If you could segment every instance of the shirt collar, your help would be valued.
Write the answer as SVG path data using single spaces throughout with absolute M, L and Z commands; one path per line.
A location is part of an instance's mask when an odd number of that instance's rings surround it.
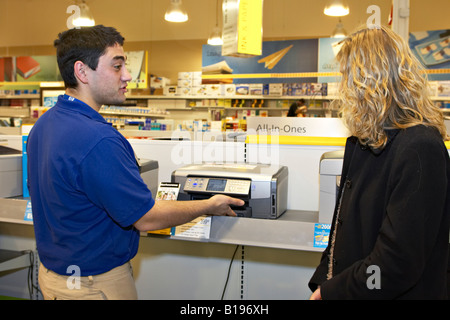
M 111 125 L 111 124 L 106 121 L 101 114 L 84 102 L 69 95 L 65 94 L 58 97 L 58 102 L 57 106 L 73 112 L 77 112 L 97 121 Z

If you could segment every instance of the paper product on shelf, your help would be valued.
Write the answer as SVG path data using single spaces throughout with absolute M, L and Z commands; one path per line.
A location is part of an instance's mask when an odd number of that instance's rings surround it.
M 234 71 L 230 67 L 225 60 L 211 65 L 202 67 L 202 73 L 205 74 L 230 74 Z
M 263 95 L 276 96 L 281 96 L 283 93 L 283 83 L 269 83 L 271 84 L 267 84 L 263 85 Z
M 449 97 L 450 95 L 450 81 L 440 81 L 438 82 L 437 91 L 437 96 L 440 97 Z

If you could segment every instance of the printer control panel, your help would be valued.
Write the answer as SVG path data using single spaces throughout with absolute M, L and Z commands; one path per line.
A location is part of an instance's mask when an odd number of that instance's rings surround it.
M 229 194 L 244 195 L 248 195 L 250 190 L 251 182 L 250 180 L 233 179 L 223 178 L 217 178 L 197 177 L 189 176 L 186 180 L 184 188 L 185 192 L 215 193 Z

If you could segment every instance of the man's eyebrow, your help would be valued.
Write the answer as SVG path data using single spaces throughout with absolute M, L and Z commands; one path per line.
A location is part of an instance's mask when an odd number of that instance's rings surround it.
M 121 60 L 126 61 L 126 57 L 124 56 L 115 56 L 114 58 L 113 56 L 113 60 Z

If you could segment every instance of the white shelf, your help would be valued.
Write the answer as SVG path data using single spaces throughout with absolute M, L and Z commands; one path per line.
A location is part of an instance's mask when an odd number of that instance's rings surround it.
M 433 96 L 430 98 L 434 101 L 450 101 L 450 96 Z
M 313 247 L 314 237 L 314 229 L 315 225 L 318 221 L 318 212 L 309 211 L 287 210 L 282 216 L 277 219 L 264 219 L 229 217 L 213 217 L 211 226 L 210 237 L 208 240 L 201 240 L 176 236 L 161 236 L 172 240 L 203 241 L 214 243 L 235 244 L 284 249 L 319 252 L 324 250 L 320 248 Z M 32 221 L 24 221 L 24 216 L 27 204 L 27 200 L 23 198 L 14 199 L 8 198 L 0 198 L 0 222 L 5 222 L 17 224 L 24 224 L 33 225 Z M 29 265 L 29 260 L 22 257 L 18 254 L 20 266 L 23 267 Z M 161 237 L 160 235 L 147 234 L 150 236 Z M 14 267 L 18 266 L 17 262 Z
M 335 96 L 323 96 L 319 95 L 313 96 L 284 96 L 254 95 L 244 95 L 222 96 L 196 96 L 192 95 L 184 96 L 172 96 L 150 95 L 129 95 L 126 99 L 157 99 L 180 100 L 206 100 L 210 99 L 213 100 L 217 99 L 221 100 L 234 99 L 265 100 L 271 99 L 274 100 L 296 100 L 300 99 L 319 100 L 332 100 L 336 98 Z
M 155 117 L 164 118 L 170 115 L 166 114 L 162 114 L 144 113 L 138 113 L 120 112 L 101 111 L 100 110 L 100 114 L 109 115 L 124 116 L 143 117 Z
M 40 99 L 40 94 L 25 94 L 21 95 L 0 95 L 0 99 L 35 99 Z
M 11 106 L 4 106 L 0 107 L 0 117 L 29 117 L 30 115 L 30 109 L 29 107 Z
M 298 96 L 280 96 L 258 95 L 244 95 L 222 96 L 196 96 L 192 95 L 184 96 L 174 96 L 152 95 L 129 95 L 126 99 L 157 99 L 180 100 L 205 100 L 209 99 L 213 100 L 218 99 L 222 100 L 225 99 L 246 99 L 253 100 L 251 99 L 264 100 L 296 100 L 300 99 L 311 100 L 333 100 L 337 98 L 337 96 L 308 95 Z M 450 97 L 434 96 L 430 98 L 434 101 L 450 101 Z

